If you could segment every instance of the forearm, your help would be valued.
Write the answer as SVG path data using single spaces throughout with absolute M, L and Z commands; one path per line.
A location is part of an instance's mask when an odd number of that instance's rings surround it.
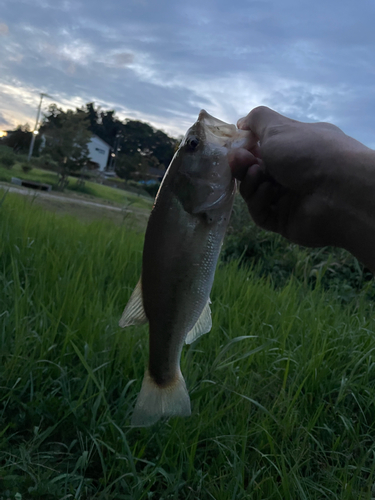
M 375 151 L 366 148 L 359 153 L 355 152 L 346 155 L 346 162 L 345 174 L 340 183 L 340 188 L 338 191 L 338 198 L 335 202 L 338 211 L 337 220 L 337 230 L 340 234 L 339 239 L 341 242 L 340 246 L 348 250 L 375 274 Z
M 260 148 L 249 151 L 237 150 L 230 160 L 233 173 L 241 182 L 241 193 L 255 222 L 266 229 L 280 233 L 291 241 L 302 245 L 315 247 L 330 245 L 347 249 L 375 274 L 375 152 L 347 135 L 337 127 L 328 123 L 304 123 L 289 119 L 262 105 L 254 109 L 237 123 L 240 129 L 252 131 L 259 140 Z

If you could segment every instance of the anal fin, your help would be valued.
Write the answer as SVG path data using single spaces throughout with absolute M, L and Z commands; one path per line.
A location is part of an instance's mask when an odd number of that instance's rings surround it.
M 147 318 L 144 309 L 143 304 L 142 289 L 141 278 L 137 284 L 124 310 L 121 318 L 119 322 L 119 326 L 123 328 L 133 325 L 141 325 L 147 323 Z
M 189 331 L 186 337 L 185 342 L 186 344 L 190 344 L 196 340 L 202 335 L 209 332 L 212 327 L 212 320 L 211 316 L 210 305 L 211 302 L 209 298 L 201 314 L 193 328 Z

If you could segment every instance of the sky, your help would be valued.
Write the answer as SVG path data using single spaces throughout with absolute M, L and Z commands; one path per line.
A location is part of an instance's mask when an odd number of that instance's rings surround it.
M 296 120 L 332 122 L 369 147 L 375 148 L 375 0 L 139 0 L 0 0 L 0 130 L 7 130 L 28 122 L 33 129 L 41 91 L 52 97 L 43 99 L 43 111 L 52 103 L 71 109 L 93 102 L 104 110 L 114 109 L 119 119 L 129 118 L 145 121 L 175 137 L 184 133 L 196 119 L 201 108 L 220 119 L 232 123 L 258 105 L 265 105 Z

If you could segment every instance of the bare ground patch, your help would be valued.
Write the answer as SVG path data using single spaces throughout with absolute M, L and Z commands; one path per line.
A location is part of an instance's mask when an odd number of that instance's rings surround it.
M 112 202 L 108 202 L 102 199 L 98 200 L 94 198 L 89 201 L 78 195 L 66 195 L 63 193 L 47 193 L 35 191 L 28 189 L 15 187 L 6 183 L 0 183 L 0 189 L 28 196 L 32 201 L 32 203 L 45 209 L 61 215 L 70 215 L 85 223 L 89 223 L 98 220 L 110 221 L 118 225 L 126 224 L 132 226 L 136 229 L 143 230 L 146 228 L 147 222 L 149 215 L 149 210 L 137 208 L 133 208 L 130 203 L 128 206 L 121 206 Z

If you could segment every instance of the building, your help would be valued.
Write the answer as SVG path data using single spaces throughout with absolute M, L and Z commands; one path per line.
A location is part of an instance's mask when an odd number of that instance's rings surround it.
M 97 136 L 93 135 L 87 145 L 89 152 L 89 156 L 91 163 L 99 165 L 99 171 L 103 172 L 107 166 L 109 154 L 110 154 L 111 148 L 108 144 Z
M 91 167 L 97 169 L 101 172 L 105 171 L 108 162 L 108 158 L 112 147 L 96 135 L 92 135 L 91 140 L 87 143 L 88 151 L 89 163 Z M 46 144 L 46 137 L 43 133 L 41 136 L 41 144 L 38 151 L 42 152 Z

